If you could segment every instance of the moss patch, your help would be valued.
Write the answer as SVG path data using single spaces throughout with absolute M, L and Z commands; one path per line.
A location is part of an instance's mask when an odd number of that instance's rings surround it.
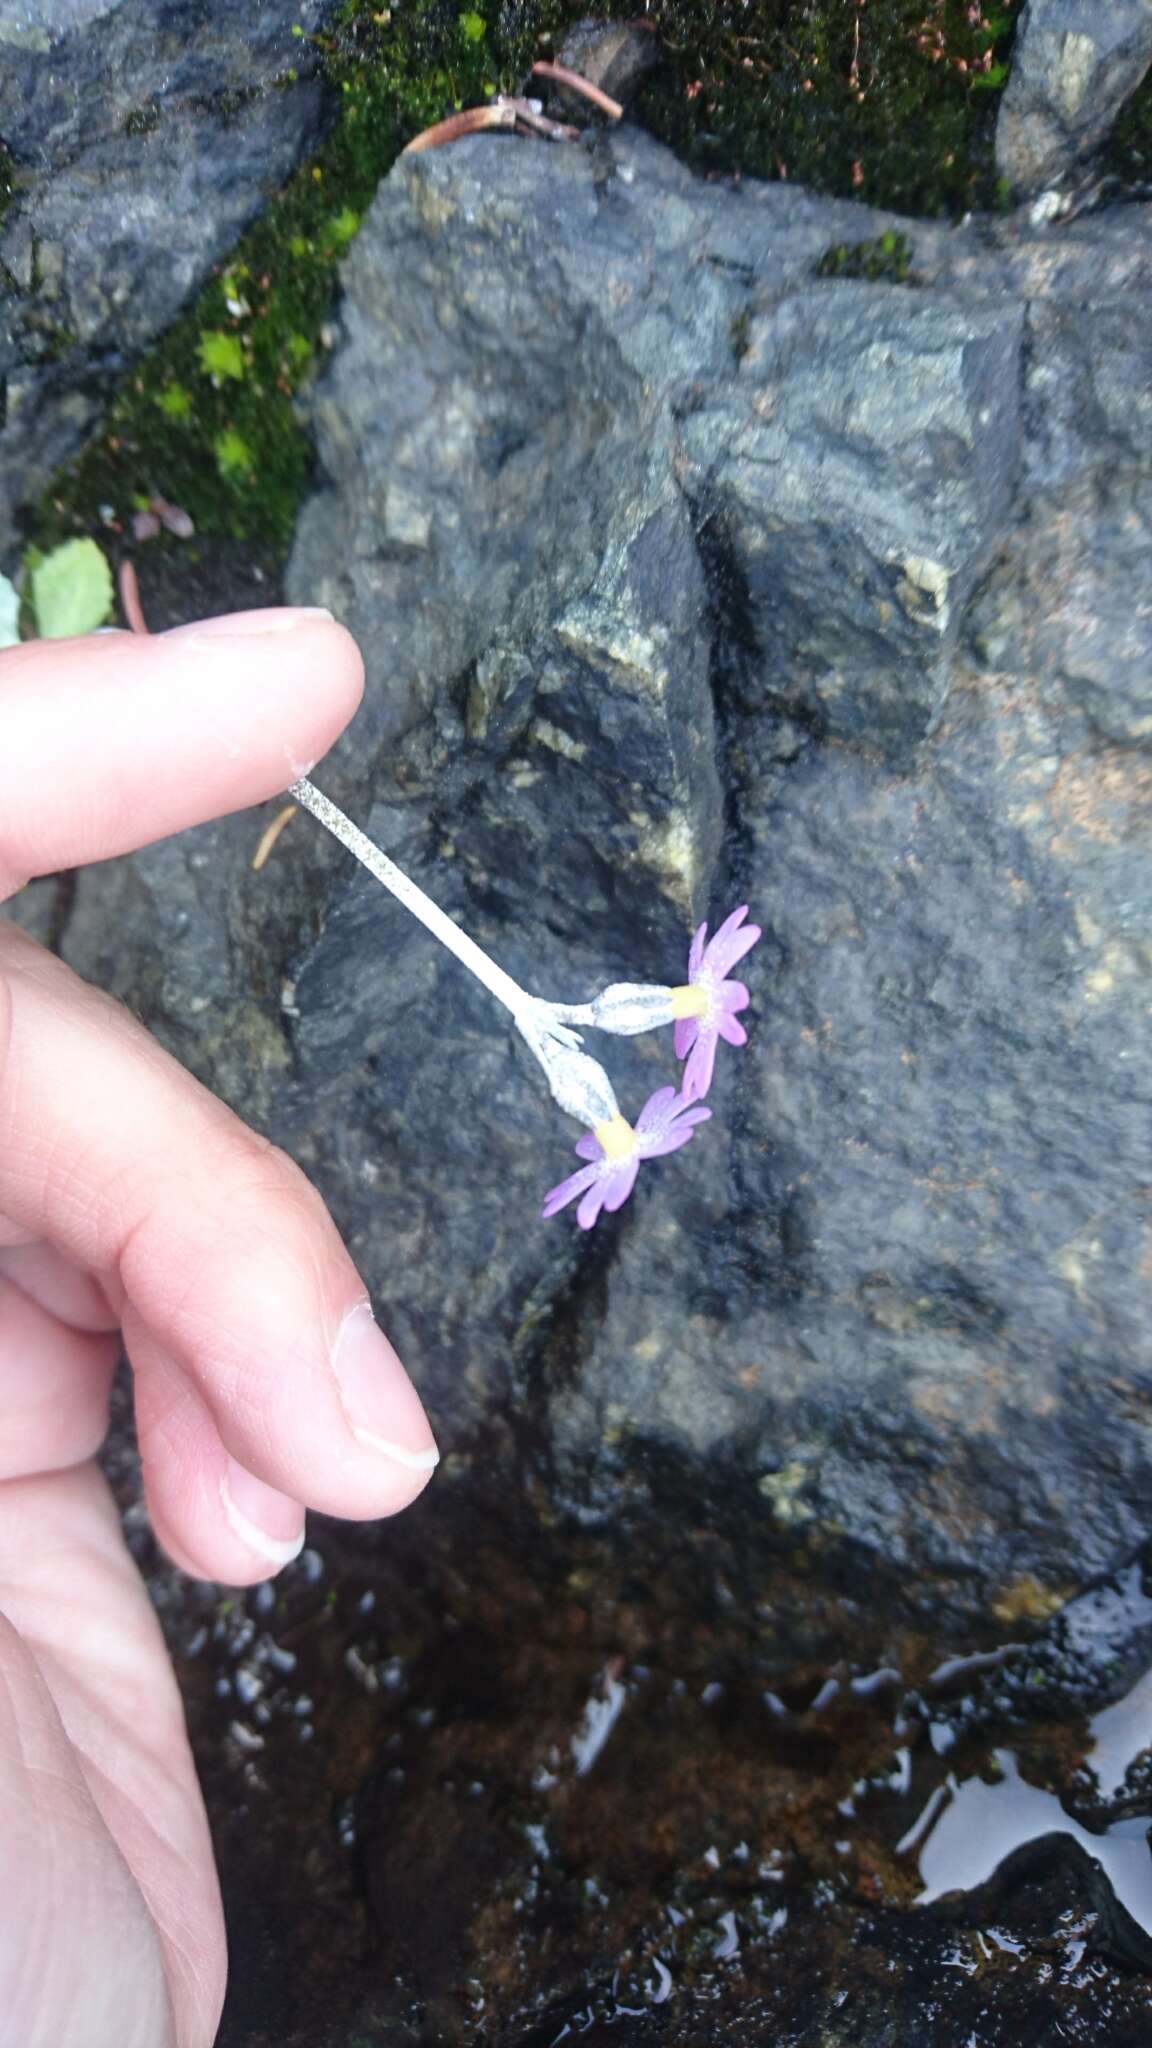
M 407 139 L 451 108 L 481 101 L 512 81 L 484 33 L 478 38 L 454 9 L 421 3 L 401 29 L 392 27 L 384 10 L 354 6 L 343 9 L 331 34 L 318 40 L 324 72 L 341 99 L 341 114 L 321 152 L 299 170 L 179 319 L 126 381 L 98 441 L 54 483 L 37 519 L 36 536 L 42 545 L 94 527 L 102 504 L 121 527 L 134 502 L 157 491 L 186 508 L 203 534 L 257 540 L 286 551 L 309 476 L 309 449 L 293 403 L 324 354 L 324 323 L 333 300 L 338 266 L 380 181 Z M 525 37 L 513 35 L 505 43 L 520 64 Z M 276 88 L 289 91 L 295 81 L 286 75 Z
M 670 54 L 663 73 L 648 87 L 641 107 L 651 126 L 700 169 L 740 171 L 766 178 L 782 178 L 912 214 L 949 215 L 1000 203 L 991 147 L 994 115 L 1018 8 L 1015 0 L 974 6 L 964 0 L 761 0 L 761 4 L 716 6 L 712 0 L 668 0 L 651 11 Z
M 339 263 L 381 179 L 407 140 L 448 113 L 522 86 L 535 57 L 553 54 L 568 24 L 588 14 L 619 17 L 617 0 L 479 0 L 472 6 L 417 0 L 390 11 L 369 0 L 347 0 L 315 47 L 341 112 L 321 152 L 298 171 L 179 320 L 126 381 L 99 441 L 55 485 L 41 511 L 35 536 L 43 545 L 96 526 L 101 504 L 122 528 L 135 501 L 158 491 L 187 509 L 204 535 L 247 539 L 285 552 L 309 478 L 309 448 L 293 402 L 321 360 Z M 666 54 L 640 100 L 639 118 L 702 170 L 788 178 L 908 211 L 944 214 L 996 201 L 990 132 L 1016 0 L 978 7 L 960 0 L 653 0 L 646 16 Z M 847 250 L 828 254 L 840 263 L 882 260 L 882 271 L 840 269 L 836 274 L 893 276 L 900 252 L 871 260 Z M 294 89 L 291 71 L 274 88 Z
M 912 248 L 907 238 L 896 230 L 889 230 L 877 239 L 851 244 L 840 244 L 830 247 L 815 266 L 815 276 L 822 278 L 850 278 L 876 282 L 909 283 L 911 279 Z

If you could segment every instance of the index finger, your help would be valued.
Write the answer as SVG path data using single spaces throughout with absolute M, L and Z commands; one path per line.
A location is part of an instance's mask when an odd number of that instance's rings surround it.
M 287 788 L 323 754 L 354 714 L 363 690 L 363 666 L 354 640 L 325 610 L 271 609 L 216 618 L 148 637 L 116 632 L 78 639 L 26 643 L 0 656 L 0 900 L 34 877 L 123 853 L 214 817 L 255 804 Z

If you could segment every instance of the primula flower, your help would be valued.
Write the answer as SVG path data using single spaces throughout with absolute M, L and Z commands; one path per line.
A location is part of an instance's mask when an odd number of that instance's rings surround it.
M 549 1192 L 541 1213 L 547 1220 L 580 1195 L 576 1221 L 585 1231 L 593 1226 L 602 1208 L 610 1212 L 618 1210 L 632 1193 L 641 1160 L 664 1156 L 681 1148 L 691 1140 L 696 1125 L 712 1116 L 708 1108 L 692 1107 L 669 1085 L 653 1094 L 642 1109 L 633 1128 L 621 1114 L 599 1124 L 575 1143 L 578 1156 L 590 1162 Z
M 748 1036 L 735 1014 L 749 1005 L 749 992 L 743 983 L 726 978 L 730 970 L 761 937 L 761 927 L 743 924 L 749 907 L 745 904 L 734 911 L 706 944 L 707 923 L 700 925 L 691 944 L 688 967 L 689 981 L 671 992 L 675 1021 L 674 1041 L 676 1056 L 687 1061 L 681 1078 L 684 1103 L 698 1101 L 708 1093 L 712 1081 L 716 1049 L 719 1037 L 736 1046 L 745 1044 Z

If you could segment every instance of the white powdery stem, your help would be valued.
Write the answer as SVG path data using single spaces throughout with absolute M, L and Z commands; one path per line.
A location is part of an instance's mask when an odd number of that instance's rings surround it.
M 301 778 L 287 791 L 340 841 L 516 1018 L 533 1006 L 533 999 L 503 970 L 357 826 L 307 778 Z
M 334 835 L 455 957 L 512 1015 L 521 1034 L 543 1070 L 557 1105 L 591 1128 L 620 1114 L 609 1079 L 597 1062 L 576 1050 L 580 1038 L 555 1014 L 559 1008 L 530 995 L 502 969 L 358 827 L 307 778 L 299 778 L 287 792 Z
M 662 985 L 617 983 L 608 986 L 590 1003 L 578 1006 L 552 1005 L 554 1015 L 563 1023 L 588 1025 L 614 1035 L 632 1036 L 665 1026 L 675 1021 L 678 1014 L 672 988 Z

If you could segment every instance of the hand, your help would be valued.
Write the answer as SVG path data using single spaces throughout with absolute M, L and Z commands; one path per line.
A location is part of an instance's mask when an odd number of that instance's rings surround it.
M 240 1585 L 269 1577 L 301 1548 L 305 1506 L 353 1519 L 390 1515 L 420 1492 L 436 1459 L 428 1423 L 320 1199 L 291 1161 L 250 1132 L 174 1063 L 129 1016 L 0 918 L 0 2002 L 4 2039 L 25 2048 L 204 2048 L 215 2039 L 225 1979 L 225 1937 L 208 1833 L 174 1679 L 151 1606 L 123 1545 L 113 1505 L 93 1458 L 106 1429 L 108 1388 L 122 1338 L 135 1372 L 137 1425 L 149 1508 L 160 1541 L 188 1572 Z M 273 610 L 217 620 L 146 639 L 124 634 L 25 645 L 0 657 L 0 901 L 31 878 L 113 855 L 277 794 L 324 752 L 358 706 L 363 676 L 355 644 L 327 615 Z

